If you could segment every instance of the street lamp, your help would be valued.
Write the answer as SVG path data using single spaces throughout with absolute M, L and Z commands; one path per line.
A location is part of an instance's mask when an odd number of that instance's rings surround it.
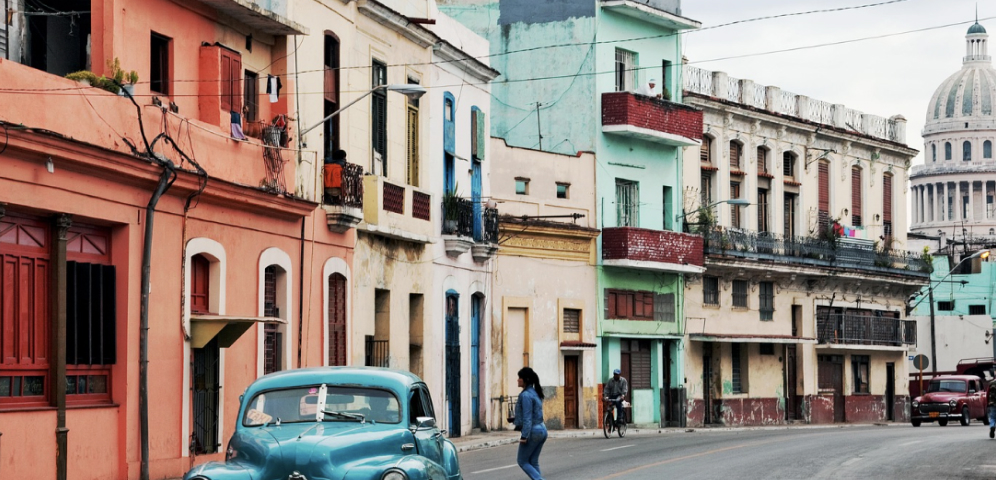
M 402 94 L 414 100 L 419 98 L 426 93 L 426 89 L 420 85 L 414 84 L 397 84 L 395 85 L 380 85 L 372 89 L 336 111 L 322 119 L 321 121 L 299 133 L 299 137 L 303 137 L 307 133 L 323 124 L 346 109 L 373 93 L 382 89 L 389 91 L 394 91 Z
M 687 216 L 713 207 L 717 205 L 725 203 L 734 206 L 745 206 L 750 205 L 750 201 L 742 198 L 733 198 L 731 199 L 720 200 L 698 208 L 689 212 L 686 212 L 676 218 L 676 220 L 680 219 L 682 221 L 683 231 L 688 232 L 686 220 Z
M 926 297 L 921 297 L 919 301 L 908 309 L 907 315 L 915 309 L 925 298 L 929 298 L 929 311 L 931 342 L 931 358 L 930 364 L 932 373 L 936 374 L 937 363 L 936 352 L 935 329 L 935 312 L 933 290 L 939 285 L 965 262 L 972 259 L 977 258 L 987 259 L 990 255 L 990 250 L 980 250 L 967 257 L 964 258 L 953 267 L 940 280 L 929 282 L 934 284 L 929 286 Z M 996 357 L 996 343 L 994 343 L 994 357 Z M 996 334 L 996 328 L 994 328 L 994 334 Z

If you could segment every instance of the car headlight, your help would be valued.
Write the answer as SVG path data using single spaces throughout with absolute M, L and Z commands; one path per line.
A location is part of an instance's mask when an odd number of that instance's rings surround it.
M 919 406 L 919 401 L 917 400 L 913 400 L 912 403 L 913 408 L 918 408 Z
M 226 451 L 225 461 L 229 461 L 234 459 L 237 457 L 238 453 L 231 445 L 229 445 Z
M 394 469 L 392 469 L 385 472 L 381 478 L 381 480 L 407 480 L 408 478 L 406 474 L 402 471 Z
M 951 400 L 949 403 L 949 404 L 951 407 L 955 407 L 957 405 L 957 401 L 955 400 Z

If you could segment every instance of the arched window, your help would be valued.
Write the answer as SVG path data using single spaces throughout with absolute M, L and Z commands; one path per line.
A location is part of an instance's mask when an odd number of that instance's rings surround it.
M 286 317 L 286 312 L 281 316 L 282 307 L 286 310 L 287 300 L 279 287 L 283 287 L 286 283 L 286 272 L 280 267 L 276 265 L 270 265 L 264 268 L 264 284 L 263 288 L 264 294 L 263 315 L 267 317 L 280 318 Z M 283 369 L 284 348 L 284 337 L 285 333 L 278 323 L 264 323 L 263 349 L 264 357 L 264 374 L 272 373 Z
M 346 353 L 347 343 L 346 290 L 346 277 L 339 273 L 334 273 L 328 277 L 328 366 L 345 366 L 347 362 Z
M 195 255 L 191 260 L 191 289 L 190 293 L 192 313 L 210 313 L 210 262 L 204 255 Z
M 992 157 L 992 143 L 990 140 L 986 140 L 983 145 L 983 158 L 987 159 L 991 159 Z
M 792 151 L 787 151 L 783 153 L 783 174 L 785 178 L 790 179 L 794 179 L 795 167 L 796 156 Z
M 936 144 L 932 144 L 931 147 L 932 161 L 935 162 L 937 157 Z
M 952 156 L 952 147 L 950 142 L 945 142 L 945 160 L 951 160 Z
M 971 142 L 967 141 L 963 141 L 963 161 L 971 161 Z

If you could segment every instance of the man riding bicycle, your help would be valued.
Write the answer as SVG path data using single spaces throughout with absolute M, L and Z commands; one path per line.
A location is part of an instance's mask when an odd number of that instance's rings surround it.
M 615 407 L 615 418 L 617 424 L 624 420 L 623 400 L 628 393 L 628 382 L 623 376 L 622 378 L 620 369 L 613 370 L 613 377 L 604 385 L 603 394 L 606 400 L 612 402 Z

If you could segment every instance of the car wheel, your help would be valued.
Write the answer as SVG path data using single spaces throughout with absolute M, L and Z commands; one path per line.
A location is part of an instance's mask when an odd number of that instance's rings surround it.
M 921 420 L 917 419 L 912 419 L 911 422 L 913 427 L 920 427 L 921 425 Z
M 960 421 L 961 425 L 964 426 L 969 426 L 971 422 L 971 419 L 969 415 L 969 410 L 967 406 L 962 408 L 962 417 Z
M 942 427 L 947 426 L 948 422 L 947 420 L 939 420 L 938 423 L 938 425 Z

